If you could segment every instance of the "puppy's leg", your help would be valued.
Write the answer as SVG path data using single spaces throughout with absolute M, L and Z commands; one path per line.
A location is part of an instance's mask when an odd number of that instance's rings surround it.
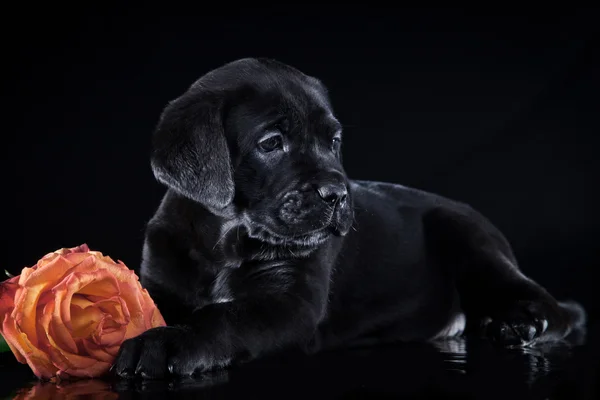
M 326 305 L 327 287 L 322 282 L 327 282 L 318 266 L 303 266 L 299 268 L 295 266 L 276 265 L 271 267 L 264 267 L 244 279 L 244 292 L 230 301 L 208 304 L 192 312 L 181 325 L 154 328 L 123 343 L 112 370 L 120 377 L 141 377 L 147 379 L 160 379 L 169 376 L 188 376 L 198 372 L 207 372 L 234 363 L 251 360 L 263 355 L 285 348 L 301 346 L 312 338 Z
M 569 334 L 573 329 L 582 328 L 585 318 L 585 313 L 582 307 L 573 302 L 560 303 L 541 286 L 523 274 L 518 267 L 510 245 L 501 232 L 488 220 L 470 207 L 460 204 L 449 204 L 434 209 L 424 216 L 425 230 L 430 253 L 438 257 L 442 264 L 448 268 L 455 280 L 459 294 L 462 308 L 467 316 L 467 327 L 480 329 L 489 338 L 503 345 L 512 346 L 526 346 L 538 342 L 560 340 Z

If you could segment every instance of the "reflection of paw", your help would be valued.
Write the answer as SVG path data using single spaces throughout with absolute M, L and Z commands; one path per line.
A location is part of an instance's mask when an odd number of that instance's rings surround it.
M 543 302 L 533 301 L 518 301 L 504 308 L 503 311 L 496 313 L 484 322 L 484 334 L 490 339 L 504 346 L 527 346 L 534 343 L 547 331 L 551 314 L 555 312 Z
M 227 370 L 220 369 L 203 374 L 200 378 L 194 376 L 176 377 L 174 376 L 167 379 L 115 379 L 110 382 L 111 392 L 118 394 L 120 398 L 139 398 L 163 399 L 174 398 L 188 398 L 190 394 L 196 393 L 201 390 L 227 383 L 229 379 Z
M 189 376 L 198 370 L 203 371 L 208 370 L 217 365 L 216 361 L 199 351 L 198 343 L 194 340 L 193 333 L 177 327 L 157 327 L 149 330 L 138 336 L 125 341 L 122 346 L 112 368 L 113 373 L 122 378 L 129 378 L 138 377 L 146 379 L 162 379 L 168 376 Z

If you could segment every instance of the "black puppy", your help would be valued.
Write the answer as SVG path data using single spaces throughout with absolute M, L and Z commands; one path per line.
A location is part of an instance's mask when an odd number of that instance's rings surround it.
M 169 188 L 147 229 L 140 276 L 170 326 L 152 329 L 124 343 L 113 368 L 116 375 L 150 378 L 191 374 L 250 360 L 281 350 L 294 349 L 311 353 L 334 348 L 399 341 L 428 341 L 464 334 L 471 328 L 504 345 L 529 346 L 541 341 L 560 340 L 585 321 L 583 309 L 575 303 L 558 303 L 548 292 L 520 272 L 508 241 L 488 220 L 467 205 L 429 193 L 394 184 L 348 180 L 342 167 L 340 150 L 342 130 L 321 82 L 277 61 L 261 59 L 242 59 L 221 67 L 203 76 L 165 109 L 153 137 L 152 167 L 157 179 Z

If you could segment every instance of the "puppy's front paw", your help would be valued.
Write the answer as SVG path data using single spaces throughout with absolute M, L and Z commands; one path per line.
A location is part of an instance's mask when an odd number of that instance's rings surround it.
M 160 327 L 151 329 L 136 337 L 126 340 L 122 345 L 111 370 L 116 375 L 122 378 L 130 378 L 139 377 L 145 379 L 160 379 L 170 376 L 189 376 L 199 369 L 206 369 L 210 367 L 207 357 L 200 351 L 200 347 L 196 341 L 193 332 L 177 327 Z
M 546 334 L 551 323 L 559 318 L 555 309 L 549 305 L 542 301 L 517 301 L 506 305 L 500 310 L 494 313 L 489 317 L 482 321 L 484 335 L 495 342 L 501 345 L 511 347 L 523 347 L 532 345 Z

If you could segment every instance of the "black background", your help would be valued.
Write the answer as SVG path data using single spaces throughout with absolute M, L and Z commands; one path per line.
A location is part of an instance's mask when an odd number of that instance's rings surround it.
M 241 57 L 258 56 L 277 58 L 321 79 L 329 87 L 334 108 L 345 129 L 343 152 L 347 172 L 354 178 L 398 182 L 466 201 L 487 215 L 510 238 L 525 273 L 545 285 L 557 298 L 573 298 L 583 303 L 593 319 L 599 314 L 595 272 L 599 265 L 598 237 L 600 220 L 597 206 L 600 69 L 597 10 L 592 8 L 525 11 L 453 9 L 366 8 L 362 6 L 310 6 L 246 7 L 230 5 L 219 10 L 180 10 L 178 17 L 163 11 L 152 15 L 148 9 L 118 10 L 35 9 L 7 12 L 2 30 L 5 87 L 2 128 L 4 231 L 2 266 L 14 274 L 52 250 L 86 243 L 135 269 L 139 261 L 145 222 L 151 217 L 165 189 L 154 181 L 149 165 L 150 136 L 163 107 L 201 75 L 223 64 Z
M 52 250 L 84 243 L 135 268 L 139 261 L 144 225 L 157 206 L 165 189 L 155 182 L 148 164 L 150 136 L 162 108 L 205 72 L 238 58 L 252 56 L 274 57 L 321 79 L 329 88 L 335 109 L 345 128 L 343 152 L 346 170 L 352 178 L 392 181 L 436 192 L 471 203 L 499 226 L 511 241 L 525 271 L 561 297 L 572 297 L 584 302 L 592 314 L 599 311 L 594 303 L 593 272 L 599 266 L 597 193 L 600 69 L 596 31 L 598 16 L 594 9 L 566 9 L 527 13 L 464 10 L 366 9 L 356 6 L 305 8 L 244 8 L 158 17 L 138 12 L 50 10 L 32 15 L 15 13 L 5 26 L 5 64 L 11 68 L 6 77 L 3 156 L 5 188 L 3 198 L 9 201 L 4 222 L 4 267 L 14 273 Z
M 598 11 L 592 8 L 519 10 L 380 8 L 360 6 L 299 5 L 254 7 L 226 4 L 212 11 L 204 4 L 174 14 L 160 9 L 108 9 L 42 8 L 34 4 L 19 9 L 4 9 L 2 28 L 3 77 L 2 158 L 4 214 L 1 266 L 16 275 L 51 250 L 85 243 L 136 269 L 140 258 L 144 227 L 166 190 L 154 180 L 149 166 L 150 136 L 163 107 L 205 72 L 238 58 L 256 56 L 277 58 L 321 79 L 329 87 L 335 111 L 345 127 L 343 153 L 347 172 L 352 178 L 391 181 L 435 192 L 471 203 L 501 228 L 512 243 L 524 272 L 544 285 L 559 299 L 572 298 L 584 303 L 592 321 L 599 318 L 596 271 L 599 265 L 598 156 L 600 73 Z M 431 386 L 434 373 L 423 352 L 396 353 L 385 350 L 376 357 L 345 359 L 343 355 L 292 370 L 252 370 L 236 381 L 238 395 L 251 392 L 243 382 L 266 388 L 258 378 L 267 374 L 283 385 L 292 376 L 300 395 L 305 383 L 327 380 L 340 387 L 351 385 L 399 388 L 398 373 L 405 378 L 404 384 Z M 466 389 L 505 397 L 529 386 L 526 380 L 506 378 L 523 368 L 531 373 L 530 359 L 475 353 Z M 567 375 L 566 398 L 594 382 L 598 360 L 594 346 L 580 349 Z M 29 381 L 30 373 L 23 365 L 19 382 L 8 380 L 3 390 Z M 408 360 L 401 371 L 383 366 L 407 356 Z M 1 369 L 11 372 L 15 362 L 5 353 Z M 333 382 L 332 370 L 340 372 Z

